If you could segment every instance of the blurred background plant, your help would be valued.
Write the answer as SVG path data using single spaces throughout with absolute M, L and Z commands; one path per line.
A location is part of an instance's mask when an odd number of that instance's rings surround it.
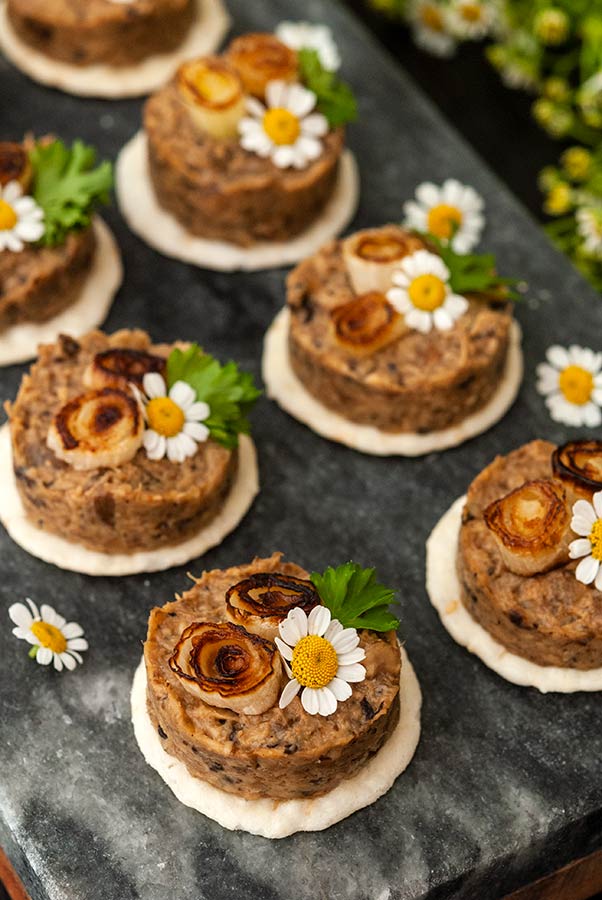
M 602 292 L 602 0 L 367 0 L 370 6 L 387 16 L 405 21 L 410 28 L 415 43 L 424 50 L 440 57 L 451 57 L 461 41 L 483 41 L 486 55 L 507 86 L 530 92 L 533 96 L 532 116 L 550 137 L 561 142 L 563 147 L 557 164 L 546 166 L 540 173 L 539 186 L 544 195 L 543 208 L 548 220 L 545 226 L 551 238 L 597 288 Z

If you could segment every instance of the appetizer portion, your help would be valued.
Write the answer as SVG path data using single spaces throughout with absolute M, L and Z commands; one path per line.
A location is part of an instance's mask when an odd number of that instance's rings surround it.
M 461 589 L 460 600 L 471 616 L 505 649 L 538 665 L 585 670 L 602 668 L 602 577 L 599 573 L 602 556 L 602 491 L 585 477 L 581 482 L 579 500 L 570 495 L 556 472 L 559 459 L 602 459 L 602 442 L 574 442 L 560 449 L 545 441 L 534 441 L 494 461 L 474 480 L 467 494 L 459 536 L 457 563 Z
M 62 325 L 61 315 L 75 307 L 81 310 L 82 325 L 89 328 L 101 322 L 121 279 L 121 265 L 115 244 L 107 228 L 94 214 L 97 205 L 108 201 L 112 183 L 112 167 L 108 161 L 97 165 L 94 149 L 76 140 L 70 149 L 57 139 L 46 138 L 39 141 L 28 139 L 24 142 L 0 142 L 0 362 L 16 362 L 34 355 L 37 341 L 55 337 Z M 96 308 L 92 310 L 85 296 L 96 291 Z M 18 326 L 39 326 L 28 331 L 16 330 Z
M 56 344 L 41 346 L 39 358 L 23 380 L 15 402 L 6 404 L 9 420 L 12 462 L 18 495 L 27 519 L 40 535 L 54 535 L 75 546 L 109 557 L 147 552 L 152 563 L 169 562 L 169 554 L 152 560 L 152 553 L 188 542 L 216 522 L 248 467 L 246 445 L 239 447 L 239 437 L 249 433 L 248 414 L 258 395 L 250 375 L 240 372 L 234 362 L 223 365 L 195 345 L 154 345 L 145 332 L 123 330 L 109 336 L 95 331 L 77 339 L 62 335 Z M 229 529 L 234 526 L 248 507 L 246 503 Z
M 409 436 L 432 436 L 427 451 L 457 442 L 489 426 L 501 416 L 516 394 L 522 371 L 511 292 L 495 273 L 491 256 L 463 258 L 432 235 L 409 231 L 395 224 L 361 231 L 344 240 L 332 241 L 292 270 L 287 280 L 287 308 L 278 317 L 267 335 L 263 372 L 269 391 L 284 407 L 327 436 L 338 439 L 369 452 L 404 452 Z M 474 418 L 474 424 L 465 429 L 455 428 Z
M 83 4 L 74 4 L 64 0 L 7 0 L 7 11 L 10 24 L 24 43 L 48 57 L 82 67 L 100 63 L 113 66 L 129 66 L 155 54 L 169 52 L 181 43 L 197 13 L 196 0 L 88 0 Z
M 147 711 L 165 753 L 185 764 L 190 777 L 247 800 L 271 799 L 278 802 L 319 797 L 352 779 L 394 734 L 405 698 L 400 696 L 401 650 L 394 630 L 399 621 L 388 610 L 394 594 L 376 581 L 374 571 L 351 563 L 313 575 L 277 554 L 229 569 L 205 572 L 192 588 L 167 605 L 152 610 L 144 651 L 147 685 Z M 276 627 L 272 639 L 224 620 L 235 596 L 268 607 Z
M 356 117 L 356 103 L 350 88 L 325 66 L 318 51 L 304 44 L 296 49 L 272 33 L 249 33 L 235 38 L 222 54 L 190 59 L 183 63 L 169 82 L 149 98 L 144 109 L 144 131 L 123 149 L 119 163 L 118 189 L 121 206 L 132 227 L 163 251 L 211 267 L 220 265 L 220 253 L 237 247 L 241 268 L 254 266 L 253 257 L 243 255 L 267 244 L 283 245 L 303 236 L 310 237 L 319 222 L 329 235 L 342 228 L 354 211 L 357 195 L 354 163 L 345 148 L 345 124 Z M 134 200 L 132 181 L 144 189 L 147 207 L 153 203 L 165 220 L 164 235 L 151 235 Z M 205 242 L 210 242 L 214 252 L 212 258 Z
M 181 61 L 203 53 L 211 53 L 222 41 L 230 21 L 222 0 L 88 0 L 74 3 L 70 0 L 0 0 L 0 48 L 15 65 L 36 81 L 76 95 L 115 98 L 146 94 L 162 85 Z

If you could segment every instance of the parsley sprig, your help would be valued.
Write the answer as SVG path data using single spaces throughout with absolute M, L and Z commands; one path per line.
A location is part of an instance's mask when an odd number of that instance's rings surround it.
M 449 270 L 450 274 L 449 282 L 453 291 L 461 295 L 472 293 L 486 294 L 502 302 L 509 299 L 514 301 L 521 300 L 520 296 L 511 286 L 517 283 L 516 279 L 501 277 L 496 272 L 496 261 L 493 254 L 460 254 L 454 251 L 451 246 L 451 241 L 444 241 L 429 233 L 422 235 L 428 243 L 433 245 Z
M 222 365 L 210 355 L 205 353 L 197 344 L 193 344 L 184 351 L 175 348 L 168 357 L 166 375 L 169 390 L 178 379 L 187 383 L 196 391 L 198 401 L 205 401 L 210 406 L 210 416 L 204 422 L 214 440 L 227 448 L 232 449 L 238 445 L 238 437 L 240 433 L 249 434 L 250 426 L 247 416 L 261 392 L 255 386 L 251 374 L 240 371 L 236 363 L 232 362 Z
M 69 149 L 60 139 L 46 144 L 38 143 L 29 154 L 33 169 L 33 186 L 32 195 L 44 212 L 45 232 L 41 242 L 49 247 L 62 243 L 70 230 L 87 227 L 90 223 L 94 207 L 98 203 L 108 202 L 110 191 L 113 183 L 112 164 L 106 160 L 95 168 L 96 150 L 77 139 Z
M 325 69 L 321 62 L 317 51 L 309 48 L 304 48 L 299 51 L 299 63 L 301 79 L 307 88 L 317 95 L 317 110 L 323 114 L 333 128 L 357 120 L 357 102 L 351 87 L 340 79 L 331 71 Z
M 335 568 L 329 567 L 321 574 L 314 572 L 310 577 L 324 604 L 330 610 L 332 617 L 339 620 L 344 627 L 362 628 L 382 632 L 398 628 L 399 620 L 390 612 L 389 607 L 394 599 L 394 592 L 377 581 L 374 567 L 365 569 L 353 562 L 348 562 Z

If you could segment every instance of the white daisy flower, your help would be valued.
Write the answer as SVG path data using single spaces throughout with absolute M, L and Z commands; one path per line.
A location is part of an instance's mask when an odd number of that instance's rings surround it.
M 549 348 L 546 354 L 547 362 L 537 365 L 537 391 L 543 395 L 552 419 L 566 425 L 578 427 L 598 427 L 602 422 L 602 353 L 595 353 L 589 349 L 576 346 L 565 348 L 556 345 Z
M 341 58 L 336 44 L 333 39 L 331 29 L 325 25 L 303 22 L 284 21 L 277 26 L 275 34 L 285 45 L 294 50 L 309 49 L 316 50 L 322 66 L 329 71 L 337 71 L 341 64 Z
M 573 517 L 571 523 L 571 529 L 580 537 L 569 545 L 569 554 L 572 559 L 581 559 L 575 573 L 577 580 L 587 585 L 593 583 L 598 591 L 602 591 L 602 491 L 594 493 L 592 503 L 582 499 L 577 501 L 573 506 Z
M 494 20 L 494 12 L 491 3 L 480 0 L 453 0 L 451 8 L 450 21 L 451 30 L 460 40 L 479 40 L 485 37 L 489 32 Z
M 581 207 L 576 213 L 577 227 L 578 232 L 583 239 L 582 247 L 589 256 L 602 258 L 602 206 Z
M 387 300 L 403 315 L 407 326 L 426 334 L 434 327 L 440 330 L 449 330 L 460 316 L 466 312 L 469 304 L 465 297 L 453 293 L 449 284 L 450 271 L 439 256 L 421 249 L 405 257 L 393 274 L 392 279 L 394 286 L 387 293 Z
M 40 611 L 28 597 L 25 603 L 16 603 L 10 606 L 8 612 L 10 618 L 16 626 L 11 632 L 18 638 L 26 641 L 32 645 L 30 656 L 42 665 L 48 665 L 52 662 L 56 670 L 60 672 L 64 667 L 69 670 L 75 669 L 77 663 L 83 662 L 80 652 L 88 649 L 88 643 L 83 637 L 83 630 L 80 625 L 74 622 L 68 622 L 49 605 L 42 604 Z
M 240 143 L 243 148 L 262 157 L 270 157 L 275 165 L 280 168 L 294 167 L 301 170 L 322 154 L 322 143 L 320 139 L 329 131 L 328 121 L 321 113 L 313 112 L 317 99 L 315 94 L 297 83 L 290 84 L 279 80 L 267 83 L 266 92 L 267 108 L 253 96 L 246 99 L 247 111 L 252 115 L 243 117 L 239 123 Z
M 423 232 L 429 232 L 441 240 L 449 240 L 452 235 L 451 246 L 456 253 L 466 254 L 478 243 L 485 221 L 482 213 L 484 206 L 483 198 L 470 186 L 463 184 L 455 179 L 448 179 L 440 186 L 428 181 L 421 184 L 415 190 L 415 199 L 404 203 L 405 226 Z
M 22 252 L 25 243 L 34 242 L 40 240 L 44 233 L 45 227 L 43 222 L 44 213 L 31 196 L 23 196 L 22 186 L 16 181 L 11 181 L 4 188 L 0 188 L 0 251 L 7 250 L 14 252 Z
M 302 688 L 301 703 L 307 714 L 327 716 L 336 712 L 338 702 L 346 701 L 352 694 L 351 683 L 364 681 L 366 674 L 365 667 L 359 663 L 365 658 L 365 652 L 359 645 L 359 637 L 355 628 L 345 628 L 337 619 L 331 619 L 329 608 L 319 605 L 312 610 L 309 616 L 299 607 L 292 609 L 285 620 L 279 624 L 280 637 L 274 638 L 291 679 L 283 690 L 279 702 L 280 709 L 285 709 Z
M 141 404 L 148 427 L 144 432 L 143 443 L 150 460 L 160 460 L 166 455 L 171 462 L 181 462 L 197 453 L 197 443 L 206 441 L 210 435 L 209 428 L 203 423 L 210 415 L 210 407 L 205 401 L 197 401 L 196 391 L 185 381 L 176 381 L 168 392 L 165 381 L 159 373 L 146 373 L 143 379 L 143 395 L 134 385 L 130 385 Z
M 456 48 L 456 42 L 450 31 L 449 12 L 445 7 L 433 0 L 417 0 L 411 6 L 409 13 L 409 20 L 412 27 L 412 34 L 414 42 L 421 48 L 434 55 L 441 57 L 447 57 L 452 56 Z

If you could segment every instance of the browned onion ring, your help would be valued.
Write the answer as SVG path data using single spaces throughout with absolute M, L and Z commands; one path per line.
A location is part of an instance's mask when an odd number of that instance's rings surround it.
M 145 374 L 152 372 L 164 373 L 166 365 L 165 358 L 142 351 L 129 348 L 114 348 L 96 354 L 93 360 L 84 373 L 84 383 L 90 388 L 101 388 L 105 387 L 127 389 L 128 383 L 134 383 L 140 388 Z
M 202 623 L 193 623 L 183 631 L 168 664 L 173 673 L 178 677 L 185 688 L 207 704 L 220 708 L 226 708 L 242 714 L 257 715 L 273 706 L 278 696 L 282 669 L 279 654 L 274 644 L 232 623 Z
M 554 474 L 563 484 L 569 496 L 571 503 L 580 498 L 591 499 L 592 494 L 602 490 L 602 441 L 590 440 L 570 441 L 558 448 L 552 453 L 552 467 Z
M 279 623 L 285 619 L 291 609 L 299 606 L 307 614 L 321 602 L 318 592 L 311 581 L 278 573 L 256 573 L 228 589 L 226 596 L 226 610 L 228 618 L 233 622 L 243 626 L 249 631 L 272 641 L 277 634 Z

